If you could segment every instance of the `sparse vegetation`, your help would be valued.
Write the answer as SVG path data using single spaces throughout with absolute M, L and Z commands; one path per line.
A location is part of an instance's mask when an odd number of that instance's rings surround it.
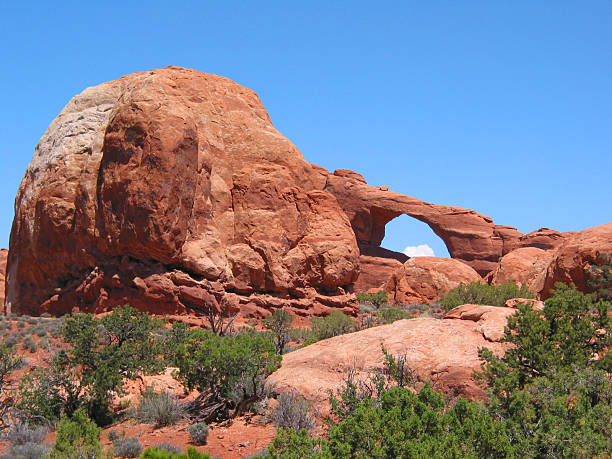
M 278 398 L 278 404 L 272 411 L 270 415 L 270 419 L 276 426 L 287 429 L 293 429 L 297 431 L 303 429 L 310 430 L 314 425 L 314 420 L 310 412 L 311 408 L 309 402 L 299 395 L 291 392 L 286 393 L 281 393 Z
M 108 422 L 110 399 L 114 393 L 122 394 L 124 378 L 131 378 L 141 373 L 162 371 L 164 364 L 159 357 L 161 346 L 152 336 L 152 331 L 161 326 L 161 322 L 146 314 L 127 306 L 116 309 L 110 314 L 98 319 L 89 314 L 76 314 L 66 319 L 61 332 L 65 342 L 69 345 L 67 349 L 61 351 L 52 358 L 49 368 L 39 369 L 25 376 L 21 383 L 19 406 L 25 416 L 34 421 L 42 419 L 55 422 L 64 413 L 70 416 L 81 406 L 85 406 L 90 416 L 101 424 Z
M 592 264 L 587 268 L 586 272 L 588 275 L 587 283 L 589 288 L 597 294 L 598 298 L 612 301 L 612 254 L 601 254 L 599 257 L 598 262 Z
M 141 396 L 137 407 L 134 414 L 136 418 L 142 422 L 153 423 L 159 427 L 167 426 L 175 424 L 183 415 L 183 409 L 175 398 L 167 392 L 155 393 L 151 387 L 147 387 Z
M 291 325 L 293 321 L 293 317 L 289 312 L 282 309 L 276 309 L 272 314 L 264 319 L 263 324 L 266 329 L 272 332 L 277 354 L 282 355 L 286 346 L 290 339 L 290 335 Z
M 445 457 L 605 457 L 612 448 L 612 389 L 610 383 L 612 368 L 610 303 L 561 284 L 546 303 L 543 311 L 533 311 L 530 304 L 518 306 L 518 314 L 510 318 L 503 341 L 512 345 L 503 357 L 495 357 L 487 348 L 479 351 L 484 363 L 478 377 L 490 390 L 490 401 L 482 405 L 459 398 L 449 404 L 427 384 L 417 393 L 403 385 L 413 385 L 414 379 L 403 355 L 393 356 L 383 349 L 386 378 L 377 373 L 365 380 L 356 378 L 354 373 L 349 373 L 344 386 L 331 397 L 333 421 L 327 441 L 310 437 L 306 430 L 297 431 L 280 429 L 269 451 L 270 457 L 439 457 L 442 451 Z M 395 387 L 386 387 L 390 381 Z
M 209 434 L 210 430 L 208 425 L 204 423 L 195 423 L 197 424 L 190 425 L 187 429 L 192 441 L 196 445 L 205 445 Z
M 203 453 L 198 452 L 194 447 L 188 447 L 186 453 L 181 453 L 175 454 L 159 448 L 154 447 L 152 448 L 148 448 L 144 450 L 139 459 L 210 459 L 210 455 Z
M 322 317 L 311 319 L 311 333 L 309 338 L 305 344 L 310 344 L 314 342 L 340 335 L 353 332 L 357 330 L 357 323 L 349 316 L 338 310 L 334 310 L 329 315 Z
M 60 421 L 57 429 L 56 438 L 56 442 L 51 451 L 50 458 L 55 459 L 79 458 L 83 457 L 88 458 L 98 458 L 102 456 L 102 446 L 99 440 L 101 430 L 94 422 L 89 420 L 84 408 L 80 408 L 75 411 L 71 417 L 64 415 Z
M 266 395 L 265 378 L 279 367 L 282 357 L 276 354 L 275 346 L 270 340 L 258 333 L 249 332 L 239 333 L 234 336 L 219 336 L 208 330 L 197 329 L 186 332 L 183 326 L 173 324 L 173 333 L 169 334 L 174 348 L 170 354 L 171 360 L 179 369 L 178 376 L 189 389 L 196 388 L 203 394 L 196 407 L 192 407 L 204 422 L 214 419 L 234 417 L 247 411 L 251 405 Z
M 131 437 L 123 437 L 117 439 L 113 441 L 113 451 L 115 455 L 120 457 L 127 458 L 137 458 L 143 452 L 143 448 L 140 442 L 137 438 Z
M 377 309 L 378 309 L 388 304 L 387 293 L 384 289 L 377 292 L 370 294 L 364 292 L 356 293 L 357 300 L 361 303 L 371 304 Z
M 443 296 L 440 302 L 443 309 L 447 311 L 464 304 L 478 304 L 496 306 L 503 306 L 508 299 L 515 298 L 534 298 L 534 294 L 529 291 L 525 285 L 519 286 L 513 283 L 507 283 L 496 286 L 487 284 L 482 282 L 472 282 L 469 284 L 462 283 L 457 287 L 451 290 L 447 295 Z

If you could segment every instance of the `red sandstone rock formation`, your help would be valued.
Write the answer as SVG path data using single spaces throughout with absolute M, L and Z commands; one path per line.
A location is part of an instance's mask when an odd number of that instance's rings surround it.
M 554 255 L 554 250 L 543 250 L 539 248 L 531 247 L 522 247 L 514 250 L 503 256 L 496 267 L 487 277 L 487 281 L 494 285 L 498 285 L 510 282 L 525 286 L 534 294 L 539 295 L 544 287 L 544 280 L 547 269 Z
M 461 283 L 468 283 L 482 280 L 478 273 L 468 265 L 460 261 L 448 258 L 432 257 L 416 257 L 407 261 L 397 270 L 393 274 L 384 287 L 388 294 L 389 300 L 396 304 L 431 303 L 437 300 Z
M 288 307 L 303 315 L 322 314 L 335 307 L 355 311 L 354 287 L 363 290 L 381 285 L 405 257 L 380 248 L 386 222 L 404 213 L 425 222 L 444 240 L 452 257 L 465 263 L 483 275 L 494 269 L 501 256 L 520 246 L 554 246 L 563 235 L 547 229 L 525 236 L 513 228 L 494 224 L 491 219 L 468 209 L 433 204 L 367 184 L 359 173 L 340 169 L 331 174 L 324 168 L 307 163 L 299 151 L 277 131 L 255 93 L 225 78 L 182 68 L 171 67 L 132 75 L 93 87 L 73 98 L 50 126 L 39 143 L 20 186 L 16 200 L 7 271 L 7 306 L 17 312 L 36 314 L 43 312 L 65 313 L 75 308 L 97 312 L 125 303 L 155 312 L 175 313 L 208 307 L 247 311 L 251 314 L 265 314 L 268 308 Z
M 391 220 L 403 214 L 411 216 L 429 225 L 436 234 L 444 241 L 452 257 L 467 263 L 481 275 L 485 275 L 493 269 L 504 252 L 505 247 L 515 246 L 522 234 L 514 228 L 494 224 L 491 218 L 479 214 L 472 210 L 449 206 L 431 204 L 412 197 L 368 185 L 360 174 L 350 171 L 338 170 L 328 175 L 325 190 L 333 194 L 349 218 L 359 244 L 363 246 L 379 246 L 385 235 L 385 225 Z
M 6 313 L 5 306 L 5 285 L 6 269 L 8 254 L 8 249 L 0 249 L 0 310 Z
M 556 282 L 573 283 L 581 290 L 589 291 L 585 270 L 592 264 L 597 264 L 600 260 L 600 255 L 612 253 L 612 222 L 603 225 L 589 228 L 567 238 L 554 254 L 553 258 L 547 269 L 542 294 L 542 298 L 548 298 Z
M 421 381 L 434 381 L 437 389 L 447 392 L 453 390 L 459 395 L 472 399 L 482 399 L 485 395 L 484 390 L 476 384 L 472 377 L 473 370 L 480 369 L 479 347 L 488 347 L 499 357 L 507 346 L 498 342 L 503 333 L 507 317 L 515 313 L 516 309 L 478 305 L 465 305 L 450 311 L 445 319 L 419 318 L 406 320 L 324 340 L 285 355 L 280 369 L 269 377 L 269 382 L 274 383 L 279 391 L 295 391 L 315 403 L 318 408 L 325 411 L 330 390 L 334 391 L 341 387 L 347 370 L 354 369 L 359 377 L 366 377 L 369 371 L 383 366 L 381 342 L 392 355 L 406 353 L 408 366 L 414 370 Z
M 323 192 L 325 179 L 275 127 L 255 93 L 225 78 L 178 67 L 134 74 L 88 89 L 71 100 L 42 137 L 22 182 L 16 200 L 8 265 L 7 300 L 15 311 L 33 314 L 48 311 L 61 314 L 74 308 L 99 311 L 127 302 L 151 311 L 176 312 L 210 306 L 220 308 L 249 302 L 252 293 L 262 293 L 274 299 L 298 299 L 320 296 L 320 311 L 338 295 L 347 308 L 356 304 L 344 295 L 357 277 L 359 252 L 349 221 L 331 194 Z

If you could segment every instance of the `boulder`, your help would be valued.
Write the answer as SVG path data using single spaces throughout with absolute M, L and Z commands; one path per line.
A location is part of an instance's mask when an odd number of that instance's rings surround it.
M 487 277 L 487 281 L 493 285 L 498 285 L 511 282 L 520 285 L 524 285 L 534 294 L 539 295 L 544 287 L 544 281 L 547 269 L 554 256 L 554 250 L 545 250 L 534 247 L 525 247 L 516 249 L 503 256 L 496 267 Z
M 396 304 L 432 303 L 462 283 L 467 283 L 483 280 L 473 268 L 458 260 L 438 257 L 415 257 L 405 262 L 391 277 L 384 287 L 388 294 L 389 300 Z
M 590 265 L 600 263 L 600 256 L 604 254 L 612 254 L 612 222 L 602 225 L 586 229 L 567 238 L 564 242 L 556 251 L 547 269 L 544 282 L 542 297 L 547 298 L 551 296 L 556 282 L 574 283 L 580 291 L 590 291 L 587 281 L 587 270 Z
M 228 293 L 249 297 L 252 293 L 264 293 L 274 298 L 291 300 L 296 289 L 313 288 L 322 296 L 344 296 L 358 275 L 359 250 L 349 221 L 332 194 L 324 192 L 325 178 L 321 170 L 307 163 L 298 149 L 275 129 L 256 93 L 228 79 L 187 69 L 170 68 L 137 73 L 86 90 L 72 99 L 52 123 L 40 141 L 17 194 L 8 261 L 7 303 L 16 312 L 36 314 L 47 311 L 59 314 L 73 310 L 100 311 L 125 303 L 156 312 L 174 313 L 223 304 Z M 355 305 L 354 297 L 343 306 Z
M 406 354 L 408 364 L 421 382 L 431 381 L 435 388 L 447 393 L 451 392 L 470 399 L 483 399 L 487 393 L 473 380 L 472 371 L 480 369 L 479 348 L 488 347 L 495 355 L 502 356 L 507 345 L 499 342 L 508 316 L 517 312 L 513 308 L 473 305 L 465 305 L 448 313 L 445 319 L 421 318 L 397 321 L 391 324 L 371 328 L 321 341 L 285 355 L 281 367 L 267 379 L 280 391 L 293 391 L 299 393 L 312 402 L 323 414 L 329 408 L 327 404 L 329 392 L 340 388 L 348 371 L 355 372 L 358 378 L 365 378 L 371 370 L 383 368 L 382 344 L 392 355 Z
M 384 285 L 409 257 L 401 253 L 396 252 L 379 247 L 359 244 L 360 254 L 359 260 L 360 266 L 360 270 L 359 275 L 354 285 L 355 292 L 367 292 L 374 289 L 379 291 Z

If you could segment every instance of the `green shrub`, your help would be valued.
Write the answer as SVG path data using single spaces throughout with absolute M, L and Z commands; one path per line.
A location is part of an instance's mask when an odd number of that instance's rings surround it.
M 123 394 L 124 380 L 132 378 L 139 374 L 158 372 L 163 368 L 163 362 L 159 355 L 162 350 L 160 344 L 152 337 L 152 331 L 162 326 L 161 321 L 128 306 L 114 309 L 110 314 L 99 319 L 90 314 L 76 314 L 64 320 L 61 333 L 68 346 L 54 357 L 49 368 L 41 369 L 23 379 L 20 389 L 20 406 L 25 416 L 31 419 L 44 418 L 54 422 L 64 413 L 70 416 L 80 406 L 85 405 L 90 416 L 100 424 L 107 423 L 110 419 L 109 405 L 113 394 Z
M 303 429 L 299 431 L 288 429 L 279 428 L 275 438 L 268 448 L 267 457 L 274 459 L 331 459 L 327 443 L 325 440 L 311 437 L 307 430 Z M 350 457 L 345 455 L 340 457 Z
M 379 310 L 377 317 L 382 323 L 389 324 L 399 320 L 407 318 L 407 314 L 404 310 L 396 308 L 387 308 Z
M 447 311 L 464 304 L 478 304 L 496 306 L 503 306 L 508 299 L 515 298 L 534 298 L 534 295 L 529 291 L 525 285 L 519 286 L 513 283 L 507 283 L 496 286 L 487 284 L 482 282 L 472 282 L 469 284 L 462 283 L 457 287 L 449 291 L 447 295 L 443 296 L 440 302 L 443 309 Z
M 314 420 L 310 413 L 310 403 L 300 395 L 291 392 L 287 393 L 281 393 L 278 398 L 278 403 L 271 413 L 270 418 L 273 424 L 279 427 L 287 429 L 293 429 L 297 431 L 304 429 L 310 430 L 314 425 Z
M 209 434 L 210 430 L 208 425 L 204 423 L 198 423 L 191 425 L 187 428 L 187 432 L 190 434 L 192 441 L 195 445 L 205 445 Z
M 187 447 L 187 453 L 180 453 L 176 454 L 154 447 L 145 449 L 139 458 L 142 459 L 210 459 L 210 455 L 203 453 L 198 452 L 195 448 L 191 447 Z
M 264 319 L 263 324 L 265 328 L 273 333 L 277 354 L 282 355 L 285 347 L 290 338 L 290 331 L 293 320 L 293 316 L 287 311 L 283 309 L 276 309 L 273 313 Z
M 360 303 L 364 303 L 371 304 L 378 309 L 388 303 L 387 294 L 386 290 L 381 290 L 377 292 L 372 294 L 365 293 L 365 292 L 356 294 L 357 299 Z
M 504 419 L 511 433 L 519 455 L 526 457 L 594 457 L 612 450 L 612 436 L 608 420 L 612 418 L 612 393 L 609 378 L 612 368 L 610 303 L 579 292 L 572 286 L 558 284 L 553 296 L 546 301 L 543 311 L 533 311 L 530 305 L 518 305 L 519 313 L 509 318 L 503 342 L 512 344 L 503 357 L 496 357 L 487 348 L 478 351 L 484 361 L 482 371 L 476 376 L 488 385 L 490 394 L 489 410 L 493 415 Z
M 183 409 L 175 398 L 167 392 L 163 391 L 159 394 L 154 392 L 152 387 L 147 387 L 141 396 L 134 415 L 140 422 L 153 423 L 159 427 L 167 426 L 175 424 L 183 415 Z
M 334 310 L 329 315 L 311 320 L 311 336 L 304 345 L 309 344 L 314 342 L 340 335 L 350 333 L 356 331 L 357 325 L 355 321 L 349 316 L 338 310 Z
M 164 442 L 153 445 L 153 448 L 156 448 L 163 451 L 174 454 L 178 454 L 181 453 L 181 449 L 167 442 Z
M 199 392 L 208 394 L 207 407 L 214 407 L 208 414 L 208 419 L 233 417 L 246 411 L 254 403 L 266 395 L 265 378 L 279 367 L 282 357 L 276 354 L 274 344 L 259 333 L 240 333 L 234 336 L 219 336 L 207 330 L 196 329 L 188 332 L 182 344 L 177 344 L 172 354 L 172 359 L 179 370 L 179 378 L 183 380 L 188 389 L 196 388 Z
M 89 420 L 85 411 L 82 407 L 74 412 L 73 417 L 63 416 L 59 423 L 56 434 L 56 442 L 51 451 L 50 457 L 54 459 L 63 459 L 83 456 L 89 458 L 97 458 L 102 456 L 102 446 L 99 440 L 101 430 L 94 422 Z

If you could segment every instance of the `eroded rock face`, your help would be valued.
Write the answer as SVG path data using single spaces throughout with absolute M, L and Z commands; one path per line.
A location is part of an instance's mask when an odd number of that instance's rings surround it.
M 0 249 L 0 309 L 4 313 L 8 312 L 5 309 L 5 285 L 6 269 L 8 254 L 8 249 Z
M 542 298 L 549 298 L 556 282 L 573 283 L 582 291 L 589 291 L 585 270 L 592 264 L 596 264 L 601 261 L 599 256 L 612 253 L 612 222 L 603 225 L 589 228 L 567 238 L 563 244 L 556 250 L 546 272 L 542 294 Z
M 507 317 L 515 313 L 515 309 L 500 307 L 473 305 L 465 305 L 448 313 L 446 319 L 421 318 L 402 320 L 393 323 L 327 339 L 284 355 L 281 368 L 269 377 L 270 382 L 276 384 L 276 390 L 298 392 L 311 401 L 322 411 L 326 411 L 329 392 L 340 388 L 348 370 L 355 370 L 358 377 L 365 377 L 373 369 L 381 369 L 383 365 L 382 343 L 388 351 L 395 355 L 406 353 L 409 368 L 414 369 L 419 381 L 433 381 L 437 390 L 447 393 L 452 390 L 458 395 L 471 399 L 481 399 L 487 394 L 472 378 L 472 372 L 481 368 L 477 348 L 486 347 L 499 356 L 503 354 L 507 345 L 500 343 Z
M 510 282 L 525 286 L 533 293 L 538 295 L 542 292 L 547 269 L 554 256 L 554 250 L 543 250 L 539 248 L 531 247 L 525 247 L 516 249 L 503 256 L 497 266 L 487 277 L 488 282 L 494 285 L 498 285 Z
M 238 307 L 256 293 L 279 299 L 301 298 L 303 289 L 316 290 L 310 296 L 333 297 L 338 294 L 348 308 L 354 301 L 344 295 L 357 277 L 359 252 L 349 221 L 331 194 L 323 192 L 325 178 L 321 171 L 311 166 L 288 140 L 277 132 L 255 93 L 225 78 L 178 67 L 134 74 L 86 90 L 69 102 L 41 139 L 17 194 L 8 265 L 8 302 L 15 311 L 33 314 L 44 312 L 64 313 L 74 308 L 99 311 L 127 302 L 152 311 L 175 312 L 212 305 Z
M 514 228 L 494 224 L 490 218 L 468 209 L 432 204 L 368 184 L 359 173 L 342 169 L 329 173 L 325 168 L 307 163 L 300 152 L 274 128 L 266 111 L 255 93 L 223 77 L 173 67 L 130 75 L 86 90 L 72 99 L 43 135 L 17 193 L 7 268 L 7 307 L 21 313 L 38 314 L 46 311 L 61 314 L 72 310 L 101 311 L 126 303 L 154 312 L 177 313 L 209 307 L 246 311 L 259 316 L 271 308 L 287 307 L 303 315 L 323 314 L 334 308 L 356 311 L 354 289 L 378 288 L 405 260 L 404 255 L 380 249 L 386 222 L 404 213 L 427 223 L 445 242 L 452 257 L 484 275 L 495 268 L 501 256 L 520 246 L 552 247 L 566 236 L 548 229 L 524 236 Z
M 462 283 L 468 283 L 483 280 L 476 271 L 466 264 L 458 260 L 438 257 L 416 257 L 407 261 L 397 270 L 393 274 L 384 287 L 388 294 L 389 300 L 396 304 L 432 303 Z

